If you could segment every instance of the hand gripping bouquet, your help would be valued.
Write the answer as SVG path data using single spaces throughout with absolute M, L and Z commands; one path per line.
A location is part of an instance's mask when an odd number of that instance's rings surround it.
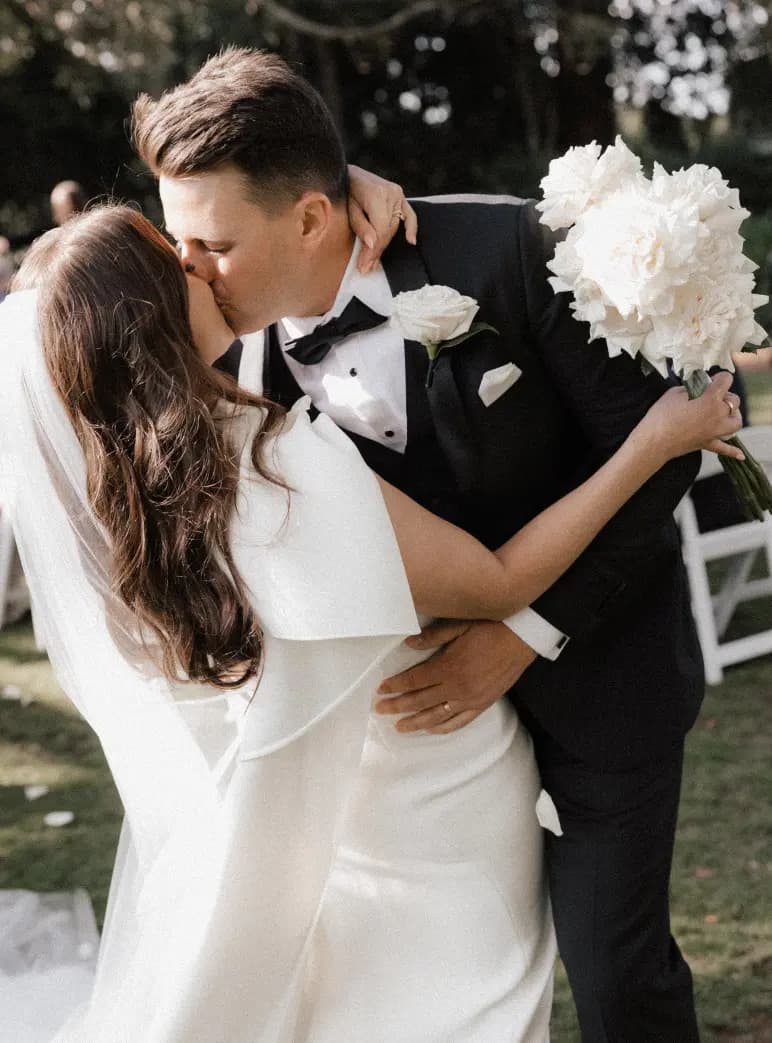
M 571 292 L 575 296 L 570 306 L 576 319 L 590 323 L 590 340 L 605 338 L 611 358 L 623 353 L 640 357 L 645 374 L 655 369 L 666 377 L 670 368 L 682 378 L 691 397 L 698 397 L 711 382 L 706 370 L 717 366 L 734 372 L 733 352 L 756 349 L 767 337 L 753 314 L 769 298 L 753 292 L 755 264 L 743 254 L 739 228 L 749 214 L 716 168 L 698 164 L 669 174 L 657 163 L 650 179 L 643 174 L 640 161 L 619 138 L 603 152 L 597 143 L 575 148 L 550 163 L 549 172 L 542 182 L 543 200 L 537 204 L 543 223 L 553 230 L 570 229 L 547 266 L 554 274 L 549 280 L 555 292 Z M 748 516 L 762 520 L 764 510 L 772 510 L 772 488 L 765 472 L 735 437 L 728 441 L 744 450 L 746 461 L 720 458 Z

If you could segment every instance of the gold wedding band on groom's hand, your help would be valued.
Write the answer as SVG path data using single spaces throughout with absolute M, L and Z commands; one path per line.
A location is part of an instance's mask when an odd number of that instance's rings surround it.
M 446 701 L 442 705 L 443 709 L 449 717 L 453 716 L 454 712 L 450 703 Z

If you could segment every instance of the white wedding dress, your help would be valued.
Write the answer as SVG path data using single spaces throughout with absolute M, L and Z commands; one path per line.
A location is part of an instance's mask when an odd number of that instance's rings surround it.
M 503 699 L 464 729 L 446 736 L 401 735 L 371 708 L 378 680 L 420 658 L 401 643 L 418 626 L 396 543 L 376 482 L 347 438 L 323 415 L 311 424 L 301 403 L 270 448 L 273 466 L 288 482 L 290 493 L 254 477 L 246 448 L 230 546 L 265 630 L 265 667 L 259 686 L 226 694 L 202 687 L 173 687 L 149 673 L 122 607 L 111 597 L 104 573 L 104 539 L 88 514 L 82 457 L 43 367 L 32 295 L 16 294 L 0 307 L 0 331 L 6 351 L 0 381 L 0 430 L 16 535 L 34 600 L 45 607 L 46 644 L 59 680 L 99 734 L 126 809 L 92 997 L 55 1036 L 58 1043 L 542 1043 L 547 1040 L 555 947 L 543 877 L 541 832 L 535 811 L 540 788 L 528 737 Z M 233 432 L 249 447 L 257 418 L 253 410 L 234 420 Z M 43 554 L 54 531 L 56 554 Z
M 464 729 L 448 735 L 401 735 L 389 719 L 371 716 L 360 771 L 313 940 L 312 961 L 296 1040 L 314 1043 L 367 1040 L 372 1043 L 543 1043 L 548 1037 L 554 950 L 548 905 L 542 879 L 541 834 L 534 811 L 540 788 L 528 737 L 510 707 L 501 700 Z M 401 649 L 383 663 L 388 673 L 406 666 Z

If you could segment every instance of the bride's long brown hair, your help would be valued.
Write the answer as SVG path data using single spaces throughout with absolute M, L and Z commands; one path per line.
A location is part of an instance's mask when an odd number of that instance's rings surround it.
M 134 613 L 143 632 L 152 634 L 160 644 L 159 665 L 169 679 L 187 679 L 231 688 L 260 673 L 264 637 L 231 556 L 227 534 L 238 487 L 241 448 L 229 439 L 229 415 L 254 406 L 265 412 L 251 449 L 253 465 L 263 479 L 281 484 L 262 459 L 261 444 L 278 427 L 284 410 L 270 402 L 240 390 L 231 380 L 209 367 L 196 352 L 188 316 L 187 284 L 174 250 L 150 222 L 128 206 L 106 205 L 87 211 L 38 241 L 27 256 L 13 287 L 37 286 L 42 343 L 49 375 L 64 403 L 85 456 L 89 502 L 111 541 L 114 591 Z

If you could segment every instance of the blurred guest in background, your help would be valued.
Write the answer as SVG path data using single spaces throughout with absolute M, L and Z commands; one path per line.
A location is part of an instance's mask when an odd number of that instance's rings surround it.
M 63 224 L 73 216 L 84 209 L 87 201 L 86 193 L 80 183 L 74 180 L 63 180 L 56 184 L 50 195 L 50 206 L 53 223 L 58 226 Z
M 0 236 L 0 301 L 9 293 L 10 283 L 14 273 L 15 267 L 11 253 L 9 240 L 4 236 Z

